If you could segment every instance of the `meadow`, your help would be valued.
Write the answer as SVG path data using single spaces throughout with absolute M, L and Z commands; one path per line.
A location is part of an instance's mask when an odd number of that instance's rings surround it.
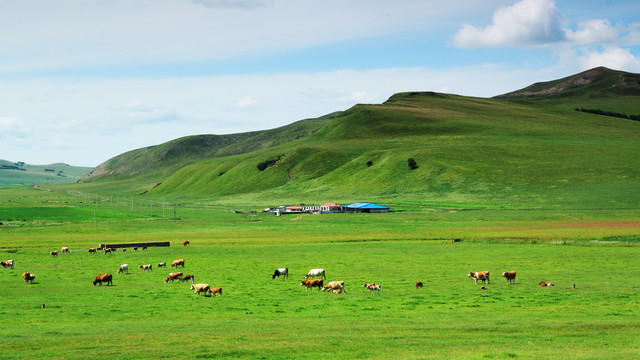
M 448 204 L 406 204 L 387 214 L 348 214 L 276 216 L 235 214 L 233 206 L 179 207 L 177 219 L 123 206 L 116 208 L 105 203 L 80 202 L 64 193 L 13 189 L 0 192 L 0 260 L 15 259 L 15 269 L 0 269 L 0 313 L 5 324 L 0 331 L 0 359 L 65 358 L 103 359 L 192 358 L 306 359 L 340 358 L 423 359 L 435 358 L 458 359 L 572 359 L 635 358 L 640 351 L 636 335 L 640 332 L 640 271 L 636 265 L 640 254 L 640 218 L 636 209 L 612 209 L 606 210 L 516 209 Z M 170 268 L 143 272 L 137 265 L 169 262 L 178 258 L 186 258 L 185 274 L 195 274 L 196 281 L 223 287 L 222 297 L 194 296 L 189 283 L 164 283 Z M 345 280 L 346 293 L 338 295 L 306 290 L 298 284 L 310 268 L 326 268 L 328 281 Z M 101 243 L 140 242 L 171 241 L 171 247 L 103 254 L 88 254 L 86 250 Z M 484 291 L 465 275 L 482 269 L 491 271 L 491 282 Z M 112 273 L 114 286 L 92 286 L 97 273 Z M 270 279 L 276 267 L 289 267 L 290 279 Z M 366 281 L 382 284 L 382 293 L 373 295 L 361 287 Z M 516 285 L 507 285 L 500 273 L 517 270 Z M 35 284 L 24 284 L 21 275 L 25 270 L 36 274 Z M 48 252 L 68 246 L 72 253 L 52 257 Z M 115 274 L 120 264 L 129 263 L 130 274 Z M 538 287 L 539 281 L 554 281 L 555 287 Z M 414 289 L 416 280 L 424 281 L 424 289 Z

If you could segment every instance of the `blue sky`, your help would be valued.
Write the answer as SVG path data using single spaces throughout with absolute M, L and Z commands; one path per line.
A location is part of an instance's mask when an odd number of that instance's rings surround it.
M 400 91 L 434 91 L 488 97 L 515 90 L 536 82 L 559 78 L 598 66 L 640 73 L 640 1 L 550 0 L 460 0 L 446 3 L 432 0 L 331 0 L 315 1 L 293 0 L 85 0 L 58 2 L 35 0 L 0 2 L 0 159 L 38 164 L 60 162 L 93 167 L 125 151 L 156 144 L 187 135 L 232 133 L 272 128 L 351 107 L 358 103 L 379 103 Z

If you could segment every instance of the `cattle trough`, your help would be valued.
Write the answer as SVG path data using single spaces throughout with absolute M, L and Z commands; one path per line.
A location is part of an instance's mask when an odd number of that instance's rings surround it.
M 133 243 L 111 244 L 101 244 L 100 243 L 96 250 L 103 250 L 106 248 L 118 248 L 141 247 L 170 247 L 170 242 L 147 242 L 143 243 Z

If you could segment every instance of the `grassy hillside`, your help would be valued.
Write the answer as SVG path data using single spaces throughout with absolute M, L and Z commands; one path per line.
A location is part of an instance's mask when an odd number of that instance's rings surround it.
M 0 186 L 24 185 L 43 184 L 59 184 L 74 183 L 89 172 L 92 169 L 88 167 L 77 167 L 62 163 L 46 165 L 34 165 L 10 162 L 5 160 L 0 160 Z
M 203 201 L 270 203 L 287 200 L 310 203 L 331 201 L 348 202 L 357 200 L 396 203 L 442 201 L 525 208 L 532 207 L 624 208 L 633 207 L 640 201 L 636 188 L 640 185 L 640 161 L 636 155 L 640 150 L 640 122 L 574 111 L 574 104 L 582 103 L 592 108 L 605 104 L 640 112 L 640 97 L 633 97 L 635 85 L 630 84 L 623 97 L 607 88 L 619 72 L 595 70 L 588 76 L 584 74 L 571 79 L 555 82 L 552 87 L 564 88 L 564 92 L 537 100 L 476 98 L 429 92 L 399 93 L 379 105 L 357 105 L 345 111 L 314 120 L 307 120 L 273 130 L 235 135 L 189 137 L 119 156 L 102 165 L 86 179 L 85 190 L 103 193 L 124 193 L 141 195 L 149 199 L 197 199 Z M 597 79 L 578 87 L 565 85 L 590 76 Z M 408 167 L 411 158 L 418 166 Z

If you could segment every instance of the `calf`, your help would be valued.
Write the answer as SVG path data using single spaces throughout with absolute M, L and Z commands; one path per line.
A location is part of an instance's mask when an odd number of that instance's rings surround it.
M 149 270 L 153 271 L 152 270 L 152 265 L 150 264 L 146 264 L 145 265 L 141 265 L 138 267 L 144 271 Z
M 307 292 L 309 288 L 317 287 L 319 292 L 323 286 L 323 279 L 304 279 L 300 284 L 300 286 L 304 286 L 306 287 L 305 292 Z
M 186 246 L 190 244 L 191 243 L 187 240 L 186 239 L 183 243 L 183 246 Z
M 312 269 L 305 275 L 305 279 L 307 279 L 310 277 L 320 277 L 325 279 L 326 281 L 325 269 Z
M 423 282 L 421 281 L 416 281 L 415 287 L 417 288 L 415 289 L 423 288 Z
M 122 273 L 125 274 L 123 273 L 128 273 L 128 264 L 122 264 L 119 268 L 117 272 L 118 274 Z
M 166 267 L 166 262 L 162 262 L 160 263 L 155 267 Z
M 204 292 L 205 294 L 206 295 L 210 288 L 210 285 L 208 284 L 192 284 L 190 288 L 191 290 L 195 290 L 194 293 L 196 295 L 201 292 Z
M 381 291 L 381 285 L 378 285 L 374 283 L 367 283 L 363 284 L 363 287 L 367 289 L 372 293 L 376 290 L 379 294 Z
M 98 282 L 100 285 L 101 286 L 104 281 L 107 285 L 113 285 L 112 282 L 112 274 L 99 274 L 93 282 L 94 287 Z
M 181 265 L 184 269 L 185 262 L 185 259 L 177 259 L 176 261 L 175 259 L 171 265 L 172 269 L 174 267 L 177 267 Z
M 486 282 L 487 284 L 491 283 L 489 281 L 489 271 L 483 271 L 479 272 L 470 272 L 467 277 L 472 277 L 477 285 L 479 279 L 480 280 L 484 283 Z
M 222 288 L 220 287 L 215 287 L 217 288 L 209 289 L 210 296 L 222 295 Z
M 502 273 L 502 277 L 505 277 L 507 282 L 507 284 L 514 284 L 515 282 L 516 275 L 516 271 L 507 271 L 509 272 L 504 272 Z
M 279 278 L 282 274 L 284 280 L 284 278 L 288 278 L 288 268 L 277 268 L 272 276 L 272 279 L 275 279 L 277 276 L 279 280 Z
M 29 272 L 25 272 L 24 274 L 23 272 L 23 276 L 24 282 L 25 284 L 31 281 L 32 285 L 35 278 L 35 275 Z
M 549 282 L 541 281 L 539 284 L 539 285 L 544 287 L 545 286 L 554 286 L 554 283 L 553 282 Z
M 340 290 L 345 293 L 346 293 L 346 291 L 344 287 L 344 281 L 331 281 L 333 282 L 329 282 L 327 285 L 323 286 L 322 291 L 331 290 L 329 291 Z
M 168 283 L 169 281 L 173 281 L 177 279 L 179 280 L 182 279 L 183 273 L 181 272 L 174 273 L 172 272 L 171 274 L 170 272 L 165 281 L 165 283 Z
M 190 280 L 191 280 L 193 284 L 194 282 L 194 275 L 193 274 L 187 275 L 183 277 L 181 281 L 184 282 L 186 282 Z

